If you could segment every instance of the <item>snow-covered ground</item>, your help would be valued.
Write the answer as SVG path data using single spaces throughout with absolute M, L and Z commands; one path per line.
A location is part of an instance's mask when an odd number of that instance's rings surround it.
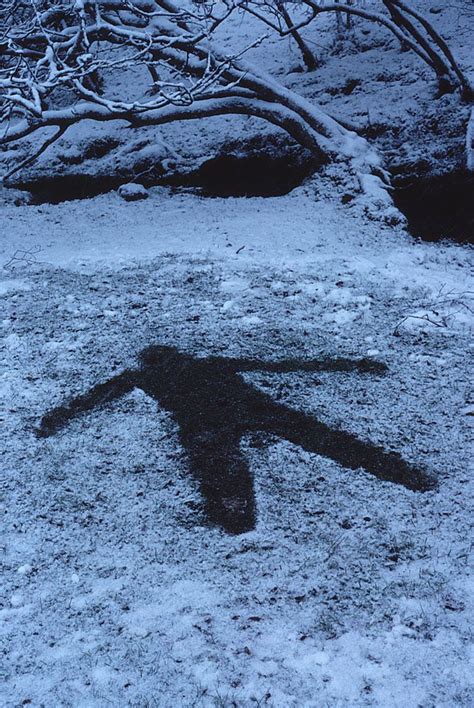
M 323 174 L 283 198 L 207 199 L 191 192 L 152 188 L 146 201 L 126 203 L 116 193 L 54 205 L 14 206 L 10 197 L 0 204 L 1 410 L 2 596 L 0 600 L 0 705 L 97 707 L 108 706 L 331 706 L 474 706 L 474 627 L 472 426 L 472 332 L 474 324 L 472 248 L 452 244 L 416 242 L 402 227 L 368 219 L 361 202 L 342 205 L 338 191 Z M 425 467 L 438 481 L 437 489 L 422 494 L 342 466 L 275 437 L 246 436 L 241 444 L 254 476 L 258 517 L 255 531 L 234 537 L 209 524 L 172 416 L 139 390 L 75 420 L 55 436 L 40 440 L 34 433 L 44 412 L 135 364 L 142 348 L 154 343 L 173 345 L 198 357 L 210 355 L 274 360 L 287 358 L 372 357 L 388 365 L 385 377 L 366 377 L 353 373 L 244 373 L 245 380 L 285 404 L 400 454 L 408 461 Z M 351 48 L 334 58 L 325 46 L 324 63 L 316 75 L 290 74 L 279 78 L 362 128 L 372 128 L 392 164 L 458 165 L 463 153 L 459 126 L 467 112 L 454 95 L 432 102 L 433 86 L 411 56 L 381 45 L 358 54 Z M 141 147 L 137 133 L 128 138 L 137 156 L 176 153 L 183 161 L 212 154 L 228 137 L 251 137 L 259 127 L 251 120 L 221 118 L 210 127 L 162 130 L 160 144 L 149 130 Z M 433 2 L 452 18 L 444 26 L 461 59 L 468 63 L 469 32 L 464 12 Z M 41 169 L 68 170 L 90 125 L 42 158 Z M 117 129 L 118 147 L 101 163 L 105 175 L 126 152 L 126 131 Z M 349 96 L 339 90 L 357 67 L 362 81 Z M 279 43 L 272 59 L 278 73 L 289 63 Z M 425 128 L 435 118 L 440 122 L 436 137 Z
M 473 321 L 468 247 L 414 243 L 403 231 L 368 222 L 359 214 L 301 188 L 284 198 L 215 200 L 154 190 L 147 202 L 125 204 L 116 194 L 54 206 L 2 208 L 2 339 L 4 426 L 2 458 L 5 514 L 2 628 L 4 657 L 3 704 L 95 706 L 116 705 L 389 705 L 472 705 L 473 697 L 472 471 L 469 467 L 468 424 L 474 401 L 469 376 L 469 348 Z M 255 531 L 236 538 L 208 525 L 171 416 L 139 391 L 75 421 L 51 439 L 37 439 L 33 431 L 44 411 L 127 367 L 149 343 L 170 343 L 199 356 L 211 354 L 265 358 L 369 355 L 388 364 L 388 376 L 371 379 L 353 374 L 245 374 L 246 379 L 278 400 L 369 440 L 401 452 L 408 461 L 423 465 L 440 480 L 438 490 L 422 494 L 337 465 L 276 438 L 242 441 L 255 478 L 258 519 Z

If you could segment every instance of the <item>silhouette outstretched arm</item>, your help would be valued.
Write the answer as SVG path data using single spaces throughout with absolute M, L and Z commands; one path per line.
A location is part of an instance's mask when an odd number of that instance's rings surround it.
M 322 372 L 326 371 L 339 372 L 353 372 L 375 374 L 383 374 L 388 371 L 388 367 L 384 363 L 371 359 L 324 358 L 320 359 L 304 360 L 293 359 L 269 362 L 247 359 L 227 359 L 228 364 L 234 368 L 236 372 L 258 370 L 273 373 L 286 373 L 299 371 L 314 372 Z
M 127 393 L 140 384 L 140 375 L 136 372 L 127 370 L 121 374 L 93 387 L 86 393 L 71 400 L 67 405 L 58 407 L 45 414 L 41 420 L 40 425 L 36 432 L 39 437 L 47 437 L 54 434 L 68 423 L 72 419 L 96 407 L 101 406 Z

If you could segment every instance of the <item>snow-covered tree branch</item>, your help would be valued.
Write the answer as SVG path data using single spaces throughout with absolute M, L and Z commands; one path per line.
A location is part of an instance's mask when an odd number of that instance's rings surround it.
M 214 38 L 215 32 L 240 5 L 229 0 L 211 6 L 206 3 L 176 4 L 168 0 L 68 0 L 52 3 L 41 0 L 18 0 L 12 5 L 0 7 L 2 32 L 0 77 L 1 143 L 18 140 L 47 127 L 55 129 L 40 149 L 61 135 L 72 125 L 86 119 L 100 121 L 123 120 L 135 126 L 165 123 L 231 113 L 256 116 L 280 127 L 302 145 L 322 157 L 344 160 L 352 172 L 358 174 L 361 185 L 366 185 L 368 175 L 373 180 L 386 177 L 378 157 L 365 140 L 343 126 L 321 109 L 257 70 L 242 58 L 249 46 L 243 46 L 232 54 L 220 49 Z
M 343 13 L 349 17 L 356 17 L 381 26 L 394 36 L 404 48 L 411 50 L 436 73 L 441 93 L 459 89 L 467 100 L 472 100 L 474 93 L 473 87 L 446 42 L 427 18 L 403 0 L 378 0 L 369 5 L 355 0 L 344 2 L 322 2 L 318 0 L 298 0 L 291 2 L 282 2 L 278 0 L 242 0 L 239 4 L 244 10 L 252 14 L 281 36 L 292 35 L 299 43 L 303 42 L 298 32 L 310 24 L 322 13 L 336 13 L 339 18 Z M 287 6 L 298 7 L 300 17 L 296 22 L 290 23 Z

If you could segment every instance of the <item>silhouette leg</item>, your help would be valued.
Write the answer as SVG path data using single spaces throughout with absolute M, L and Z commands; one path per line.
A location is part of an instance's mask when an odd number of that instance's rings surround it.
M 333 429 L 304 413 L 290 409 L 285 406 L 276 405 L 270 415 L 267 414 L 260 428 L 299 445 L 306 450 L 332 459 L 344 467 L 351 469 L 363 468 L 380 479 L 400 484 L 414 491 L 428 491 L 436 486 L 435 481 L 422 469 L 409 464 L 397 453 L 387 451 L 383 448 L 361 440 L 351 433 Z
M 193 473 L 200 485 L 200 489 L 206 503 L 206 509 L 210 520 L 232 534 L 243 533 L 254 529 L 256 516 L 253 482 L 249 467 L 240 450 L 240 435 L 216 431 L 180 435 L 182 442 L 188 453 Z

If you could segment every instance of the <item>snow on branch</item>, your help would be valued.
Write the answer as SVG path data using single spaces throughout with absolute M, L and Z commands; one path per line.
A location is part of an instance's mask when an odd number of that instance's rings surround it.
M 365 140 L 342 125 L 314 103 L 303 98 L 242 60 L 245 53 L 265 39 L 266 35 L 230 54 L 216 43 L 215 32 L 234 12 L 243 10 L 238 0 L 222 0 L 218 3 L 190 1 L 175 3 L 171 0 L 63 0 L 54 4 L 47 0 L 16 0 L 13 4 L 0 4 L 0 145 L 19 140 L 46 128 L 55 129 L 36 152 L 10 171 L 3 179 L 30 163 L 73 124 L 89 119 L 100 121 L 123 120 L 134 126 L 165 123 L 232 113 L 255 116 L 278 126 L 318 156 L 345 162 L 350 172 L 358 178 L 361 190 L 367 192 L 368 176 L 377 176 L 379 192 L 384 190 L 387 178 L 378 156 Z M 286 15 L 286 25 L 291 33 L 291 19 Z
M 299 34 L 299 30 L 309 25 L 322 13 L 335 13 L 339 19 L 342 15 L 354 17 L 382 26 L 398 39 L 402 46 L 412 51 L 435 72 L 442 92 L 460 89 L 464 97 L 470 101 L 474 97 L 474 90 L 446 42 L 423 14 L 415 10 L 409 3 L 402 0 L 376 0 L 368 6 L 365 2 L 354 0 L 332 2 L 317 0 L 239 0 L 239 7 L 254 16 L 282 36 L 292 35 L 301 48 L 302 39 Z M 287 6 L 297 7 L 299 19 L 294 22 L 290 21 Z M 301 49 L 304 57 L 305 46 Z
M 171 105 L 189 105 L 216 86 L 221 90 L 224 71 L 232 61 L 232 56 L 216 62 L 206 38 L 229 16 L 231 8 L 224 5 L 224 12 L 218 16 L 207 11 L 185 12 L 181 10 L 174 12 L 157 0 L 74 0 L 52 7 L 44 0 L 20 0 L 11 8 L 0 11 L 1 49 L 0 80 L 0 116 L 4 129 L 19 116 L 34 120 L 40 119 L 61 92 L 67 96 L 72 106 L 77 97 L 95 102 L 111 110 L 137 112 L 156 109 Z M 115 86 L 107 92 L 101 78 L 144 69 L 153 77 L 148 96 L 118 95 Z M 188 58 L 198 47 L 201 66 L 197 73 L 188 72 Z M 180 54 L 179 61 L 171 62 L 167 54 L 171 49 Z

